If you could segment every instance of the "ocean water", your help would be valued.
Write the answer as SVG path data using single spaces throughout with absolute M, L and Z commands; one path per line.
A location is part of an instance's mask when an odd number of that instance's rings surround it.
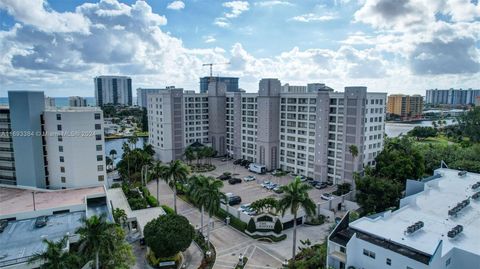
M 65 107 L 69 106 L 69 98 L 67 97 L 52 97 L 55 99 L 55 103 L 56 107 Z M 93 97 L 83 97 L 86 99 L 88 107 L 89 106 L 95 106 L 95 98 Z M 8 105 L 8 97 L 0 97 L 0 105 Z

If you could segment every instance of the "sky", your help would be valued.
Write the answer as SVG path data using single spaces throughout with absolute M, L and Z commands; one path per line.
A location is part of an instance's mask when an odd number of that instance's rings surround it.
M 198 91 L 199 77 L 209 75 L 209 69 L 202 63 L 219 63 L 213 67 L 214 75 L 239 77 L 240 87 L 249 92 L 257 92 L 260 78 L 279 78 L 283 84 L 300 85 L 315 82 L 324 83 L 340 92 L 346 86 L 367 86 L 370 91 L 425 95 L 425 88 L 480 88 L 480 6 L 477 0 L 258 0 L 243 1 L 199 0 L 157 0 L 153 1 L 117 0 L 86 1 L 76 0 L 0 0 L 0 96 L 6 96 L 8 90 L 43 90 L 49 96 L 94 96 L 93 77 L 100 75 L 126 75 L 132 77 L 134 88 L 175 86 Z

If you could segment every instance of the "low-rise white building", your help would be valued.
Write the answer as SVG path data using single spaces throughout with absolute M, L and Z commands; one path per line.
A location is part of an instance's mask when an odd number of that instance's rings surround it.
M 421 181 L 407 181 L 405 198 L 401 199 L 399 209 L 361 218 L 349 224 L 348 214 L 337 226 L 328 238 L 328 248 L 327 267 L 355 269 L 367 268 L 436 269 L 448 268 L 455 269 L 480 268 L 480 174 L 466 173 L 456 170 L 443 168 L 435 171 L 435 175 Z

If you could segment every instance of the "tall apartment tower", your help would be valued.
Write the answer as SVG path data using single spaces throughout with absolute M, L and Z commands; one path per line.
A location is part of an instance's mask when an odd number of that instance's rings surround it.
M 0 146 L 2 149 L 0 152 L 0 184 L 14 185 L 16 182 L 15 163 L 13 147 L 11 131 L 10 111 L 7 106 L 0 106 Z
M 47 171 L 46 162 L 46 152 L 42 135 L 43 131 L 42 125 L 43 121 L 42 115 L 45 110 L 45 101 L 43 92 L 24 91 L 8 91 L 10 111 L 10 116 L 14 154 L 16 175 L 16 185 L 44 188 L 47 186 L 45 179 Z
M 204 93 L 208 92 L 209 88 L 209 85 L 211 81 L 223 82 L 225 84 L 226 88 L 226 92 L 236 92 L 240 91 L 239 86 L 239 78 L 233 77 L 220 77 L 216 76 L 218 77 L 204 77 L 200 78 L 200 93 Z
M 132 106 L 132 80 L 130 77 L 122 76 L 99 76 L 94 78 L 95 96 L 97 106 L 101 106 L 109 104 L 114 105 L 119 105 Z
M 389 95 L 387 105 L 387 113 L 400 117 L 400 119 L 404 120 L 420 118 L 423 112 L 423 97 L 419 95 L 410 95 L 397 94 L 393 95 Z
M 103 134 L 103 113 L 101 109 L 97 107 L 72 107 L 60 109 L 48 109 L 43 113 L 45 136 L 45 147 L 48 166 L 48 175 L 49 187 L 53 189 L 74 188 L 101 185 L 105 183 L 106 177 L 105 146 Z
M 480 95 L 480 89 L 473 89 L 430 89 L 426 91 L 426 103 L 436 105 L 469 105 L 475 103 L 475 98 Z
M 78 96 L 70 96 L 69 99 L 69 106 L 72 107 L 85 107 L 87 106 L 87 102 L 85 98 Z
M 147 95 L 150 94 L 158 93 L 158 92 L 163 89 L 144 88 L 137 88 L 136 92 L 137 96 L 137 105 L 141 107 L 147 108 Z
M 9 93 L 9 117 L 1 117 L 9 121 L 12 136 L 1 139 L 0 143 L 7 143 L 11 140 L 8 155 L 0 154 L 0 162 L 7 162 L 14 167 L 14 173 L 8 174 L 6 179 L 0 168 L 0 182 L 9 184 L 30 187 L 55 189 L 103 185 L 106 178 L 103 129 L 103 113 L 98 107 L 69 108 L 63 109 L 50 107 L 45 109 L 43 92 L 13 91 Z M 5 115 L 7 111 L 3 110 L 1 114 Z
M 329 87 L 316 84 L 311 91 L 293 92 L 283 92 L 279 79 L 262 79 L 259 83 L 258 93 L 235 92 L 225 92 L 223 83 L 214 81 L 210 84 L 208 94 L 178 90 L 176 94 L 181 98 L 176 102 L 181 109 L 177 112 L 179 117 L 177 154 L 171 154 L 172 145 L 171 134 L 173 129 L 171 122 L 172 91 L 149 95 L 148 106 L 150 141 L 153 145 L 159 159 L 165 161 L 183 157 L 184 148 L 196 142 L 213 146 L 220 156 L 229 155 L 237 159 L 246 159 L 266 166 L 267 170 L 278 168 L 298 174 L 313 177 L 317 180 L 339 182 L 345 181 L 353 182 L 353 173 L 362 170 L 363 166 L 375 165 L 375 158 L 383 147 L 386 97 L 386 93 L 369 93 L 365 87 L 346 87 L 344 92 L 333 92 Z M 353 145 L 358 147 L 358 156 L 351 155 L 350 149 Z
M 263 116 L 258 117 L 258 125 L 262 127 L 257 129 L 257 161 L 266 166 L 267 170 L 277 169 L 279 166 L 279 161 L 278 157 L 279 151 L 279 132 L 280 100 L 281 82 L 277 79 L 262 79 L 259 83 L 259 88 L 257 100 L 259 114 Z

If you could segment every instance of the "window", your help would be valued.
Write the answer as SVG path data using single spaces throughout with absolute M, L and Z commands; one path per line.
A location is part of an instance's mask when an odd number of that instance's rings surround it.
M 103 171 L 103 165 L 97 165 L 97 171 Z
M 375 259 L 375 253 L 366 249 L 363 249 L 363 253 L 364 255 L 369 257 L 373 259 Z
M 61 114 L 56 114 L 56 118 L 57 120 L 61 120 Z
M 60 131 L 62 130 L 62 125 L 57 125 L 57 130 Z
M 59 158 L 60 162 L 62 162 L 63 164 L 64 160 L 64 156 L 60 156 Z
M 63 137 L 61 135 L 58 135 L 57 139 L 58 137 L 58 142 L 62 142 L 63 141 Z
M 97 155 L 97 161 L 102 161 L 103 159 L 103 155 Z
M 59 148 L 59 152 L 63 152 L 63 146 L 62 146 L 57 147 Z
M 95 137 L 97 141 L 101 140 L 102 139 L 102 135 L 100 134 L 96 134 Z
M 66 177 L 62 176 L 61 179 L 61 181 L 62 183 L 66 183 Z
M 101 128 L 101 124 L 95 124 L 95 130 L 100 130 Z
M 95 113 L 94 116 L 95 120 L 99 120 L 101 117 L 100 113 Z
M 446 261 L 445 266 L 449 266 L 451 262 L 451 258 L 448 258 Z
M 391 265 L 391 259 L 387 258 L 386 261 L 386 263 L 387 265 Z
M 96 145 L 96 151 L 102 151 L 102 145 Z
M 101 182 L 105 181 L 104 180 L 104 175 L 99 175 L 98 177 L 98 181 Z
M 64 173 L 65 173 L 65 167 L 61 166 L 60 169 L 61 172 Z

